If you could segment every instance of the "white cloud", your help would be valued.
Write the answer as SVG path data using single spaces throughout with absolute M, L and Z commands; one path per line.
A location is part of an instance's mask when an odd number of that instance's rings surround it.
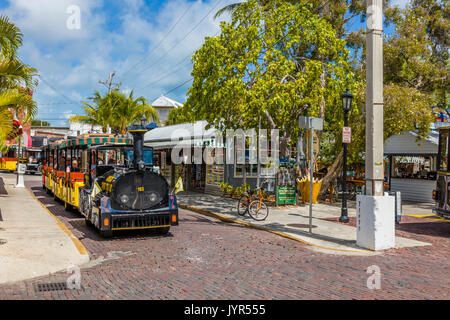
M 176 65 L 202 45 L 205 36 L 214 35 L 219 29 L 219 20 L 214 20 L 213 16 L 219 9 L 236 0 L 224 0 L 211 10 L 217 4 L 216 0 L 189 2 L 185 0 L 167 0 L 159 10 L 146 6 L 143 0 L 126 0 L 113 3 L 121 6 L 119 11 L 110 12 L 109 1 L 95 0 L 9 0 L 9 6 L 2 11 L 24 32 L 24 44 L 19 53 L 23 61 L 37 68 L 42 76 L 60 93 L 56 93 L 42 81 L 35 91 L 35 100 L 43 104 L 40 108 L 41 118 L 62 118 L 69 113 L 81 113 L 81 105 L 59 105 L 47 103 L 68 102 L 64 96 L 76 101 L 84 100 L 93 94 L 94 90 L 106 91 L 97 81 L 106 79 L 110 71 L 118 71 L 114 82 L 121 81 L 123 90 L 129 92 L 134 88 L 135 96 L 142 95 L 151 101 L 189 78 L 191 69 L 189 58 L 183 61 L 182 65 Z M 69 5 L 79 5 L 81 9 L 81 30 L 70 30 L 65 26 L 68 15 L 65 11 Z M 183 68 L 148 88 L 139 88 L 153 81 L 183 65 Z M 172 98 L 183 102 L 188 85 L 170 94 Z M 189 6 L 191 7 L 166 39 L 164 37 Z M 190 35 L 182 39 L 209 11 L 210 13 Z M 125 72 L 149 54 L 152 54 L 124 76 Z M 111 13 L 119 20 L 111 22 Z M 175 48 L 170 48 L 179 43 Z

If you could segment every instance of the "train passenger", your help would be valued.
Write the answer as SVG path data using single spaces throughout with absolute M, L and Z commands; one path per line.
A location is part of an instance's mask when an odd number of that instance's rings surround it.
M 78 163 L 76 159 L 73 159 L 72 164 L 71 171 L 74 172 L 80 172 L 80 170 L 78 166 Z

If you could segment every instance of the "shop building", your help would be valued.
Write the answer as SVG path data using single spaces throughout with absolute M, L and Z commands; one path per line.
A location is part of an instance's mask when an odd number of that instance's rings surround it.
M 257 165 L 248 163 L 244 166 L 243 164 L 225 164 L 226 159 L 226 146 L 224 141 L 217 141 L 215 136 L 216 132 L 215 128 L 206 129 L 207 121 L 198 121 L 194 123 L 187 123 L 156 128 L 146 133 L 144 137 L 144 145 L 153 148 L 155 164 L 159 166 L 162 174 L 164 175 L 171 186 L 173 187 L 180 176 L 183 176 L 183 183 L 185 191 L 196 191 L 213 194 L 222 194 L 219 187 L 220 183 L 224 182 L 234 187 L 241 186 L 243 181 L 243 169 L 246 168 L 246 182 L 252 188 L 256 187 L 257 181 Z M 190 153 L 191 161 L 187 161 L 187 156 L 184 157 L 181 164 L 175 164 L 172 160 L 172 153 L 175 146 L 178 145 L 190 149 Z M 203 155 L 207 147 L 215 147 L 210 157 L 214 160 L 216 153 L 221 153 L 222 163 L 217 163 L 214 161 L 210 164 L 205 163 Z M 269 168 L 260 167 L 260 177 L 261 181 L 266 178 L 270 179 L 268 191 L 273 188 L 274 176 Z M 244 152 L 247 160 L 249 156 L 249 148 Z M 196 159 L 196 153 L 201 155 L 201 159 Z
M 385 141 L 384 152 L 385 156 L 388 160 L 388 173 L 387 177 L 391 191 L 400 191 L 402 200 L 417 202 L 435 202 L 432 198 L 432 192 L 436 185 L 438 146 L 438 132 L 432 131 L 426 135 L 426 139 L 422 140 L 418 140 L 417 134 L 412 131 L 408 131 L 403 134 L 395 135 L 389 138 Z

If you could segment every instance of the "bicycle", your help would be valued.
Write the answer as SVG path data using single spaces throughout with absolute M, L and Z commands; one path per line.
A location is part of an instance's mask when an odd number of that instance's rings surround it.
M 246 193 L 239 199 L 238 204 L 238 215 L 244 216 L 248 212 L 253 219 L 257 221 L 262 221 L 266 219 L 269 213 L 268 207 L 262 200 L 262 186 L 256 188 L 248 193 Z M 254 197 L 256 193 L 256 198 Z

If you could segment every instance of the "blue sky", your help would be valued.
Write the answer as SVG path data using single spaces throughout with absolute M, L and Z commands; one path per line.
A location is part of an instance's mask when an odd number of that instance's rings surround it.
M 190 55 L 203 44 L 204 36 L 212 36 L 218 32 L 220 20 L 229 20 L 227 16 L 215 21 L 212 17 L 218 9 L 237 0 L 171 0 L 165 1 L 145 0 L 0 0 L 0 13 L 8 16 L 24 32 L 24 43 L 19 52 L 21 59 L 26 63 L 38 69 L 42 77 L 34 95 L 39 107 L 38 119 L 49 120 L 53 125 L 66 125 L 71 114 L 81 114 L 81 101 L 85 101 L 96 89 L 104 93 L 107 89 L 97 81 L 106 80 L 110 72 L 116 71 L 114 82 L 122 82 L 121 89 L 127 92 L 134 88 L 136 96 L 143 96 L 151 102 L 164 93 L 171 91 L 167 96 L 181 102 L 185 101 L 189 82 L 172 91 L 176 87 L 189 79 L 191 70 Z M 80 29 L 69 29 L 66 24 L 71 15 L 66 10 L 72 5 L 78 6 L 80 10 Z M 354 28 L 363 26 L 354 18 Z M 396 0 L 401 6 L 407 0 Z

